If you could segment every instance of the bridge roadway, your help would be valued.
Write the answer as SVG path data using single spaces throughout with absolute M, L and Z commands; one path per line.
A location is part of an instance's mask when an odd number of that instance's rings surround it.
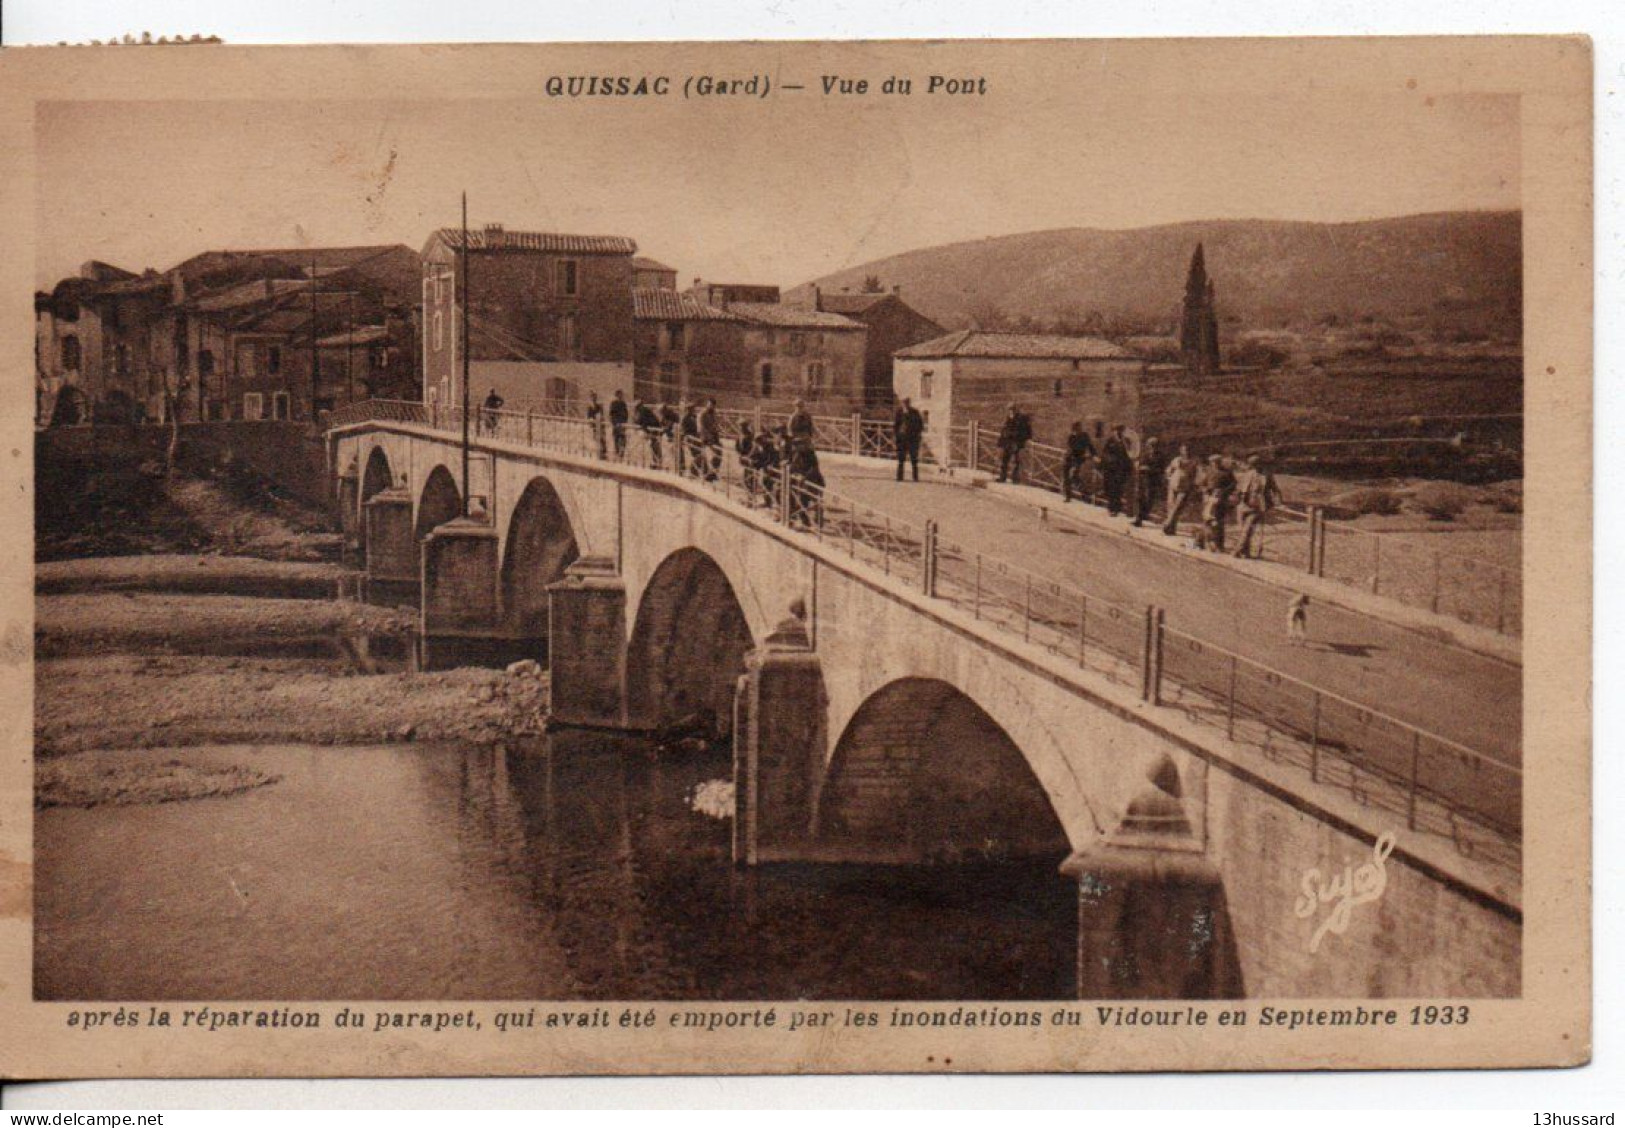
M 889 467 L 863 466 L 852 460 L 827 459 L 823 469 L 831 489 L 877 510 L 913 521 L 937 520 L 942 539 L 971 551 L 1018 562 L 1038 575 L 1084 588 L 1103 599 L 1131 606 L 1155 604 L 1166 609 L 1167 626 L 1202 638 L 1512 764 L 1521 764 L 1521 668 L 1376 618 L 1324 604 L 1310 606 L 1310 646 L 1291 646 L 1285 633 L 1288 594 L 1243 573 L 1078 523 L 1042 522 L 1033 510 L 986 491 L 945 482 L 896 483 Z

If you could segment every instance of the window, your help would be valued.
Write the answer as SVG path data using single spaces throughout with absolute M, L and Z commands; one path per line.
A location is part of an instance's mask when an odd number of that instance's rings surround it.
M 236 348 L 236 372 L 239 376 L 252 378 L 258 375 L 257 362 L 257 351 L 252 343 L 239 343 Z
M 1055 378 L 1053 382 L 1053 392 L 1054 396 L 1058 397 L 1062 395 L 1063 383 L 1060 378 Z
M 381 371 L 387 367 L 387 350 L 381 346 L 374 346 L 369 351 L 369 359 L 371 368 L 375 371 Z
M 273 409 L 272 417 L 277 420 L 286 420 L 290 418 L 290 398 L 288 392 L 279 392 L 273 393 L 272 404 Z
M 444 348 L 444 319 L 442 311 L 436 310 L 433 316 L 433 347 L 436 352 Z
M 244 393 L 243 400 L 243 420 L 256 421 L 262 419 L 264 414 L 263 394 L 256 392 Z
M 197 359 L 199 377 L 211 377 L 214 373 L 214 358 L 211 350 L 203 349 L 198 352 Z
M 267 348 L 267 373 L 274 375 L 280 373 L 281 369 L 282 356 L 280 347 L 274 345 Z
M 765 397 L 771 397 L 773 393 L 773 365 L 769 362 L 763 362 L 760 367 L 760 396 Z
M 62 368 L 67 371 L 78 371 L 81 363 L 80 346 L 77 336 L 69 335 L 62 338 L 60 344 Z
M 791 332 L 789 336 L 787 352 L 793 356 L 805 355 L 806 349 L 806 335 L 798 332 Z
M 680 352 L 685 350 L 685 328 L 682 322 L 670 322 L 665 325 L 666 335 L 666 351 Z
M 562 359 L 572 360 L 578 358 L 579 348 L 579 335 L 577 317 L 575 313 L 564 313 L 559 320 L 559 352 Z
M 934 370 L 925 370 L 920 373 L 919 382 L 919 398 L 928 400 L 934 398 Z
M 806 365 L 804 376 L 804 389 L 809 393 L 816 395 L 822 390 L 824 380 L 825 368 L 824 363 L 820 361 L 813 361 Z
M 220 421 L 228 419 L 227 402 L 220 399 L 211 399 L 207 401 L 206 410 L 207 418 L 212 421 Z
M 1104 383 L 1104 390 L 1105 394 L 1110 395 L 1113 393 L 1113 382 L 1109 380 Z
M 130 363 L 130 353 L 127 345 L 120 343 L 114 346 L 113 367 L 115 375 L 123 376 L 128 374 Z
M 579 292 L 579 279 L 578 262 L 570 259 L 564 259 L 557 262 L 557 277 L 559 293 L 564 296 L 577 296 Z

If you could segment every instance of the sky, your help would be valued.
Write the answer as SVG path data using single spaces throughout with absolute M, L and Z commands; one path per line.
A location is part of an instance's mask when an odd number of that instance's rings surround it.
M 1433 211 L 1519 207 L 1519 108 L 1516 97 L 1419 93 L 1184 96 L 1098 89 L 1081 105 L 1038 85 L 950 103 L 919 98 L 839 102 L 807 92 L 697 107 L 682 101 L 471 100 L 47 102 L 37 108 L 37 284 L 46 288 L 92 257 L 132 270 L 166 268 L 200 250 L 394 243 L 420 248 L 434 227 L 458 223 L 460 191 L 468 191 L 471 225 L 632 236 L 643 253 L 675 267 L 684 286 L 691 278 L 795 284 L 874 258 L 947 242 L 1057 227 L 1130 228 L 1184 220 L 1256 218 L 1344 221 Z

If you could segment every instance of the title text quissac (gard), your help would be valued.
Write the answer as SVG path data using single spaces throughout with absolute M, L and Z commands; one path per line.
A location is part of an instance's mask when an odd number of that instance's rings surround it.
M 548 97 L 588 98 L 607 97 L 665 97 L 676 95 L 686 98 L 739 97 L 766 97 L 776 90 L 788 92 L 809 91 L 832 97 L 879 95 L 906 96 L 921 92 L 928 95 L 979 96 L 989 93 L 986 76 L 929 74 L 919 78 L 894 74 L 877 78 L 836 74 L 819 75 L 816 82 L 792 81 L 764 74 L 739 76 L 691 75 L 678 79 L 668 75 L 605 74 L 601 75 L 549 75 L 543 86 Z

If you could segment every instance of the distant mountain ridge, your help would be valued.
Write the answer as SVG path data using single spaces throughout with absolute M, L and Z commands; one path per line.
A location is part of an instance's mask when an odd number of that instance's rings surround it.
M 908 304 L 950 328 L 965 327 L 994 313 L 1048 322 L 1096 314 L 1143 322 L 1153 331 L 1173 330 L 1192 250 L 1202 242 L 1225 331 L 1335 318 L 1343 320 L 1423 318 L 1439 323 L 1488 323 L 1513 336 L 1519 333 L 1521 312 L 1521 211 L 1438 213 L 1343 223 L 1261 220 L 1194 221 L 1130 230 L 1067 228 L 988 238 L 921 249 L 853 266 L 798 287 L 789 297 L 807 300 L 814 284 L 827 293 L 860 290 L 871 275 L 887 290 L 899 285 Z

